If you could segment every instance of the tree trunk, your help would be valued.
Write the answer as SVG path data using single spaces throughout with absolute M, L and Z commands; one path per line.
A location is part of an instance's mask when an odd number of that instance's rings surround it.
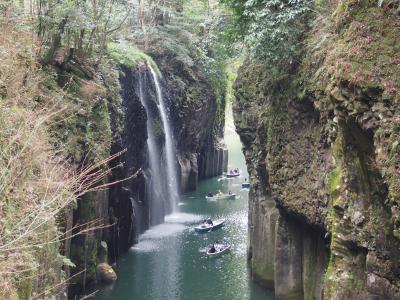
M 52 44 L 50 48 L 46 54 L 43 60 L 44 64 L 50 64 L 52 61 L 54 57 L 55 52 L 61 47 L 61 42 L 62 36 L 64 32 L 65 26 L 67 23 L 68 19 L 66 16 L 61 22 L 58 27 L 57 31 L 53 36 L 52 40 Z

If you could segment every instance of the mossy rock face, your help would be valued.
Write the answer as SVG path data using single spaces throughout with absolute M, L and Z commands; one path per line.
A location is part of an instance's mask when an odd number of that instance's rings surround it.
M 158 64 L 162 70 L 163 75 L 162 82 L 163 86 L 164 98 L 170 110 L 170 115 L 174 130 L 174 135 L 177 142 L 178 152 L 200 152 L 202 147 L 205 145 L 209 135 L 213 136 L 213 130 L 216 125 L 219 133 L 224 123 L 216 120 L 218 110 L 224 111 L 225 103 L 218 103 L 221 101 L 217 97 L 216 92 L 210 81 L 200 69 L 193 66 L 186 65 L 173 56 L 160 56 L 154 52 Z M 216 136 L 212 138 L 216 141 L 221 136 Z
M 86 233 L 78 235 L 72 238 L 70 253 L 71 259 L 75 266 L 71 271 L 74 285 L 71 291 L 73 293 L 78 292 L 80 288 L 92 283 L 96 281 L 96 265 L 99 263 L 107 263 L 108 261 L 107 254 L 101 246 L 102 240 L 105 235 L 105 232 L 98 230 L 90 230 Z M 108 196 L 106 191 L 90 192 L 78 200 L 77 207 L 73 213 L 74 215 L 74 224 L 92 224 L 93 220 L 103 220 L 103 222 L 108 221 Z M 91 227 L 96 225 L 87 225 Z M 73 275 L 77 273 L 77 277 Z
M 268 288 L 273 288 L 274 286 L 274 266 L 273 264 L 269 264 L 265 266 L 262 266 L 263 263 L 260 262 L 255 259 L 252 259 L 251 263 L 252 273 L 253 278 L 257 281 L 262 285 L 267 287 Z
M 59 70 L 57 83 L 72 82 L 65 97 L 65 108 L 60 115 L 56 117 L 57 121 L 52 128 L 53 144 L 57 147 L 63 149 L 63 154 L 68 157 L 71 164 L 87 166 L 99 163 L 110 157 L 112 153 L 112 144 L 121 139 L 124 115 L 122 107 L 121 89 L 117 67 L 111 63 L 104 63 L 95 71 L 83 64 L 76 68 L 69 65 Z M 72 261 L 76 266 L 70 270 L 73 276 L 85 269 L 86 271 L 73 278 L 74 287 L 70 290 L 71 294 L 78 293 L 80 288 L 96 280 L 96 266 L 98 262 L 98 246 L 102 240 L 108 238 L 107 230 L 100 229 L 95 232 L 72 238 L 70 256 Z M 73 224 L 85 224 L 100 219 L 103 224 L 107 224 L 109 219 L 108 212 L 108 196 L 106 191 L 87 193 L 77 201 L 75 210 L 73 214 Z M 49 78 L 48 86 L 54 86 L 50 83 L 56 79 Z M 99 184 L 107 184 L 107 178 L 102 180 Z M 107 166 L 99 164 L 99 168 L 106 168 Z M 100 260 L 106 259 L 103 254 Z
M 326 267 L 326 259 L 317 260 L 318 255 L 302 257 L 303 247 L 303 230 L 317 240 L 322 240 L 320 233 L 315 234 L 313 230 L 307 229 L 306 222 L 316 227 L 323 227 L 328 201 L 328 194 L 324 192 L 317 194 L 314 189 L 319 186 L 324 189 L 325 181 L 320 174 L 322 170 L 328 170 L 332 168 L 329 161 L 323 161 L 323 168 L 316 162 L 321 161 L 321 155 L 329 160 L 330 148 L 323 144 L 326 136 L 325 131 L 321 134 L 316 115 L 308 99 L 293 101 L 292 96 L 297 94 L 296 77 L 288 75 L 276 79 L 276 69 L 270 72 L 261 66 L 245 62 L 241 68 L 235 84 L 234 114 L 236 127 L 242 141 L 252 187 L 249 196 L 249 223 L 250 227 L 251 267 L 255 279 L 265 286 L 274 287 L 280 299 L 302 299 L 304 294 L 316 296 L 322 285 L 316 278 Z M 280 226 L 279 223 L 285 223 L 286 214 L 278 223 L 279 212 L 276 208 L 277 203 L 289 216 L 292 212 L 300 223 L 295 225 Z M 316 253 L 324 253 L 327 251 L 313 242 L 307 249 Z M 309 272 L 302 274 L 303 262 L 307 264 Z M 302 180 L 294 181 L 300 174 L 304 174 Z M 307 276 L 307 284 L 303 284 L 303 276 Z M 315 273 L 311 273 L 311 265 L 313 269 Z
M 117 65 L 122 65 L 130 69 L 136 69 L 142 64 L 146 64 L 155 70 L 155 72 L 159 75 L 161 74 L 159 69 L 157 65 L 151 57 L 131 44 L 123 43 L 110 43 L 108 46 L 108 54 L 113 61 Z
M 225 108 L 226 76 L 222 67 L 214 65 L 207 70 L 200 61 L 197 65 L 189 61 L 197 59 L 195 49 L 187 49 L 187 54 L 192 59 L 186 60 L 179 55 L 167 48 L 160 48 L 150 49 L 150 54 L 157 63 L 161 72 L 159 79 L 162 89 L 164 101 L 168 109 L 169 117 L 171 122 L 178 155 L 178 169 L 182 191 L 196 188 L 198 179 L 220 175 L 223 171 L 223 165 L 218 162 L 219 153 L 224 150 L 223 139 Z M 163 132 L 157 120 L 153 126 L 158 134 L 158 144 L 163 144 Z
M 250 232 L 259 235 L 250 238 L 251 248 L 257 247 L 257 238 L 263 238 L 264 244 L 268 240 L 259 234 L 269 225 L 263 217 L 270 208 L 258 205 L 271 198 L 279 209 L 281 217 L 289 221 L 297 220 L 303 228 L 313 228 L 320 232 L 317 236 L 305 235 L 302 239 L 329 239 L 329 263 L 324 276 L 319 276 L 318 282 L 309 282 L 302 287 L 304 297 L 321 299 L 323 294 L 326 299 L 365 299 L 378 296 L 384 299 L 396 299 L 400 297 L 399 257 L 400 199 L 397 169 L 400 164 L 400 117 L 399 92 L 400 84 L 399 43 L 393 42 L 399 38 L 400 20 L 394 8 L 386 4 L 380 9 L 374 1 L 341 1 L 337 3 L 317 3 L 323 15 L 309 33 L 303 57 L 298 69 L 262 65 L 262 62 L 245 62 L 240 70 L 235 86 L 235 123 L 244 146 L 244 151 L 254 191 L 250 196 Z M 259 262 L 255 267 L 258 273 L 264 274 Z M 302 263 L 311 265 L 307 259 Z
M 68 151 L 72 154 L 75 161 L 80 162 L 86 159 L 90 162 L 99 161 L 104 159 L 110 155 L 111 140 L 110 117 L 108 109 L 107 100 L 104 98 L 100 98 L 90 107 L 86 107 L 79 111 L 75 119 L 70 120 L 67 128 L 64 129 L 66 133 L 65 138 L 65 142 L 67 143 Z

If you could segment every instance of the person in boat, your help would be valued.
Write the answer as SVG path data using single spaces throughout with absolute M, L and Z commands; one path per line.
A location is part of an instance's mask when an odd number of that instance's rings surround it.
M 222 196 L 224 194 L 219 190 L 217 194 L 215 195 L 219 196 Z
M 211 219 L 212 218 L 208 218 L 206 221 L 207 224 L 213 225 L 213 223 Z
M 232 195 L 232 192 L 230 191 L 227 193 L 230 195 Z
M 209 248 L 209 253 L 215 253 L 216 251 L 215 245 L 213 243 L 210 249 Z
M 234 174 L 234 171 L 232 170 L 230 170 L 230 174 Z
M 210 191 L 207 196 L 209 197 L 213 197 L 213 195 Z

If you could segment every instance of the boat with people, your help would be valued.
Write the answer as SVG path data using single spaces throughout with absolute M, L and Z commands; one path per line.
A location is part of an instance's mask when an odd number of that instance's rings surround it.
M 240 176 L 240 172 L 238 168 L 236 168 L 232 170 L 232 168 L 226 175 L 227 178 L 231 178 Z
M 215 243 L 208 248 L 206 255 L 207 253 L 207 257 L 219 257 L 226 253 L 230 250 L 231 246 L 227 244 Z
M 226 199 L 231 200 L 235 199 L 236 195 L 236 194 L 230 192 L 227 194 L 225 194 L 220 191 L 219 192 L 215 194 L 209 193 L 206 197 L 207 200 L 219 200 Z
M 245 182 L 244 183 L 243 182 L 241 186 L 243 187 L 241 188 L 250 188 L 250 183 L 246 182 Z
M 206 233 L 220 228 L 224 225 L 225 219 L 223 219 L 212 221 L 211 218 L 206 219 L 201 225 L 195 227 L 194 230 L 199 233 Z

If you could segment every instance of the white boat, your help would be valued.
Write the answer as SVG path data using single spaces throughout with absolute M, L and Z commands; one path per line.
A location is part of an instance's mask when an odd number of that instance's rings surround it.
M 216 220 L 212 222 L 212 224 L 205 222 L 202 224 L 194 228 L 196 232 L 203 233 L 204 233 L 221 228 L 226 220 L 222 219 L 220 220 Z
M 226 244 L 214 244 L 214 250 L 211 246 L 208 250 L 207 253 L 206 253 L 208 257 L 217 257 L 221 256 L 226 253 L 230 250 L 231 246 Z
M 206 199 L 209 200 L 219 200 L 226 199 L 231 200 L 235 199 L 236 195 L 237 194 L 215 194 L 217 195 L 210 196 L 206 196 Z
M 213 226 L 212 224 L 204 223 L 200 225 L 195 227 L 194 229 L 195 231 L 200 233 L 204 233 L 208 232 L 212 230 Z

